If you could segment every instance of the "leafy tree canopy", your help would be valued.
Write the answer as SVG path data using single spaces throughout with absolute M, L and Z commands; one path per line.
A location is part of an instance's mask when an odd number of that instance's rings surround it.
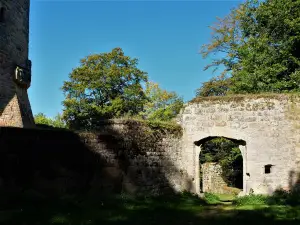
M 205 69 L 212 67 L 216 69 L 221 68 L 225 68 L 222 74 L 230 75 L 230 93 L 286 92 L 300 91 L 300 5 L 300 0 L 248 0 L 232 11 L 229 15 L 221 19 L 219 18 L 215 25 L 211 27 L 213 32 L 211 43 L 203 46 L 201 52 L 204 58 L 213 55 L 221 56 L 214 59 Z M 208 82 L 203 85 L 204 89 L 212 84 Z M 217 88 L 216 95 L 220 94 Z M 220 82 L 212 82 L 217 85 Z
M 144 108 L 143 112 L 140 113 L 144 118 L 152 120 L 170 121 L 172 119 L 178 114 L 180 110 L 183 106 L 183 99 L 176 94 L 176 92 L 168 92 L 168 91 L 161 88 L 160 88 L 158 83 L 151 82 L 147 82 L 146 84 L 145 93 L 146 97 L 147 95 L 148 100 L 145 105 Z
M 225 96 L 230 90 L 231 83 L 231 79 L 227 78 L 223 73 L 223 75 L 216 77 L 211 78 L 209 81 L 205 82 L 204 82 L 202 86 L 196 90 L 196 96 L 202 97 L 215 96 Z
M 48 118 L 45 114 L 41 113 L 39 113 L 34 116 L 35 123 L 41 125 L 45 125 L 54 127 L 59 128 L 65 128 L 66 126 L 65 122 L 64 122 L 62 117 L 59 113 L 53 120 L 52 118 Z
M 64 118 L 70 126 L 75 128 L 88 127 L 95 123 L 100 119 L 109 119 L 115 117 L 119 117 L 127 115 L 136 115 L 143 110 L 143 106 L 147 100 L 141 84 L 147 81 L 147 73 L 137 68 L 138 60 L 125 55 L 121 48 L 114 48 L 111 52 L 92 55 L 88 56 L 81 60 L 81 64 L 70 73 L 69 78 L 71 80 L 65 82 L 62 88 L 66 97 L 63 103 L 64 107 Z

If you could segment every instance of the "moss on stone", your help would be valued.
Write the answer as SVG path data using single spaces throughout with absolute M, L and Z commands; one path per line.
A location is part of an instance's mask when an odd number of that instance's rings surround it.
M 295 129 L 300 129 L 300 98 L 296 99 L 298 100 L 299 103 L 297 104 L 295 100 L 296 100 L 294 97 L 290 102 L 285 113 L 286 118 L 291 121 Z
M 197 97 L 190 101 L 189 103 L 193 103 L 210 102 L 208 101 L 215 102 L 232 102 L 230 101 L 237 102 L 241 102 L 250 99 L 258 99 L 262 98 L 267 99 L 286 100 L 300 97 L 300 93 L 286 93 L 282 94 L 276 93 L 262 93 L 258 94 L 254 94 L 238 95 L 216 96 L 202 97 Z
M 182 133 L 182 127 L 174 122 L 173 121 L 169 122 L 154 120 L 145 120 L 137 118 L 121 118 L 119 119 L 114 119 L 104 120 L 98 121 L 97 125 L 98 127 L 112 125 L 126 125 L 138 131 L 141 130 L 147 134 L 151 135 L 152 133 L 159 132 L 163 134 L 168 134 L 173 135 L 177 137 L 181 137 Z M 87 132 L 98 132 L 97 128 L 92 129 L 94 130 L 90 130 Z M 75 131 L 80 133 L 86 131 Z

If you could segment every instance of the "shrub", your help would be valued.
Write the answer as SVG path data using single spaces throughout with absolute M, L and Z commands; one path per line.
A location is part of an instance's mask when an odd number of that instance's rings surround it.
M 268 204 L 273 205 L 290 205 L 294 206 L 296 205 L 300 205 L 300 192 L 295 190 L 293 191 L 287 191 L 280 189 L 274 192 L 272 196 L 268 197 L 267 202 Z
M 202 200 L 204 199 L 199 198 L 199 196 L 195 194 L 185 191 L 183 192 L 179 195 L 180 202 L 185 202 L 186 204 L 199 205 L 205 205 L 206 203 L 206 202 Z
M 289 192 L 284 190 L 276 190 L 273 194 L 272 196 L 268 197 L 268 201 L 267 199 L 268 204 L 273 205 L 281 205 L 286 204 L 287 200 L 289 196 Z
M 267 204 L 267 201 L 268 197 L 263 195 L 257 195 L 252 194 L 245 196 L 236 198 L 233 202 L 234 205 L 262 205 Z
M 216 204 L 220 203 L 220 198 L 216 195 L 212 193 L 204 193 L 204 197 L 205 201 L 209 204 Z

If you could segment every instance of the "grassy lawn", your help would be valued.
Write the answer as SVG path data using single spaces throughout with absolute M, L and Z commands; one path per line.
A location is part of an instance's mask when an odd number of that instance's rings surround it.
M 218 196 L 220 200 L 220 201 L 225 202 L 233 201 L 235 198 L 235 196 L 231 194 L 216 194 L 216 196 Z
M 169 197 L 146 198 L 148 197 L 133 198 L 122 196 L 118 196 L 85 200 L 71 198 L 59 199 L 61 200 L 49 199 L 26 198 L 16 201 L 10 205 L 2 206 L 0 213 L 0 224 L 11 225 L 42 225 L 55 224 L 78 225 L 127 224 L 141 225 L 154 224 L 186 225 L 203 224 L 237 224 L 241 225 L 254 224 L 288 224 L 300 224 L 300 207 L 296 206 L 278 205 L 270 206 L 262 204 L 254 205 L 244 205 L 240 206 L 218 203 L 209 204 L 208 201 L 187 194 Z

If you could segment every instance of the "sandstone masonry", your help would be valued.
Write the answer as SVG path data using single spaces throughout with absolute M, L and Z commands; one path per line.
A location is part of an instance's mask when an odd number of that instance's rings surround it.
M 217 98 L 204 98 L 187 104 L 178 117 L 178 122 L 182 127 L 182 134 L 174 134 L 171 130 L 152 128 L 140 122 L 121 120 L 116 120 L 104 122 L 93 132 L 73 132 L 59 129 L 51 130 L 36 129 L 0 128 L 0 191 L 7 190 L 11 192 L 16 191 L 32 190 L 48 195 L 89 192 L 99 194 L 110 192 L 123 192 L 149 194 L 156 194 L 185 191 L 200 194 L 200 174 L 199 155 L 201 151 L 201 144 L 210 138 L 217 137 L 223 137 L 232 139 L 240 143 L 240 148 L 243 158 L 243 192 L 269 194 L 280 188 L 290 190 L 295 188 L 299 185 L 300 165 L 300 97 L 293 95 L 272 95 L 270 96 L 245 96 Z M 217 186 L 225 186 L 220 179 L 217 164 L 202 170 L 206 176 L 203 180 L 205 188 L 215 191 Z
M 186 190 L 191 191 L 192 181 L 182 164 L 182 152 L 180 135 L 175 134 L 171 131 L 164 129 L 159 130 L 150 128 L 146 125 L 133 121 L 114 120 L 103 124 L 95 132 L 74 132 L 57 129 L 51 130 L 39 129 L 0 128 L 0 195 L 4 192 L 14 193 L 30 191 L 40 195 L 53 196 L 64 196 L 68 194 L 75 194 L 90 193 L 94 195 L 99 195 L 124 192 L 132 194 L 155 195 L 165 193 L 172 193 Z
M 29 10 L 30 0 L 0 0 L 0 126 L 26 127 L 30 127 L 34 126 L 34 121 L 28 97 L 27 90 L 29 88 L 31 79 L 31 63 L 28 59 L 29 26 Z
M 211 137 L 222 137 L 229 138 L 245 142 L 245 146 L 240 145 L 240 149 L 243 156 L 243 190 L 246 194 L 253 190 L 256 193 L 270 194 L 279 188 L 290 190 L 299 185 L 300 159 L 300 98 L 296 95 L 267 95 L 255 96 L 247 95 L 245 96 L 205 98 L 196 99 L 188 104 L 177 119 L 183 128 L 182 149 L 183 147 L 183 162 L 189 176 L 194 178 L 193 186 L 196 193 L 200 193 L 199 176 L 199 156 L 201 149 L 201 141 Z
M 28 58 L 29 26 L 29 0 L 0 0 L 0 183 L 1 190 L 17 190 L 32 189 L 45 193 L 76 191 L 80 192 L 93 189 L 100 190 L 124 191 L 134 193 L 157 193 L 185 190 L 200 194 L 200 174 L 199 155 L 201 151 L 201 143 L 210 138 L 221 137 L 233 139 L 241 143 L 240 148 L 243 158 L 243 193 L 251 192 L 269 194 L 280 188 L 290 190 L 300 185 L 300 97 L 296 95 L 266 95 L 205 98 L 195 100 L 187 104 L 178 117 L 178 123 L 183 127 L 183 135 L 179 137 L 167 132 L 153 132 L 144 126 L 116 121 L 111 124 L 104 124 L 95 132 L 77 132 L 30 129 L 26 130 L 2 127 L 35 127 L 27 92 L 31 82 L 31 62 Z M 217 185 L 222 182 L 216 178 L 214 182 L 206 185 Z M 203 181 L 216 177 L 217 172 Z M 208 173 L 214 173 L 214 168 Z
M 221 166 L 216 163 L 204 163 L 201 167 L 202 172 L 203 176 L 202 178 L 203 190 L 201 191 L 206 192 L 212 193 L 227 194 L 228 192 L 226 190 L 227 185 L 225 181 L 222 178 L 221 173 L 222 175 L 222 170 Z

